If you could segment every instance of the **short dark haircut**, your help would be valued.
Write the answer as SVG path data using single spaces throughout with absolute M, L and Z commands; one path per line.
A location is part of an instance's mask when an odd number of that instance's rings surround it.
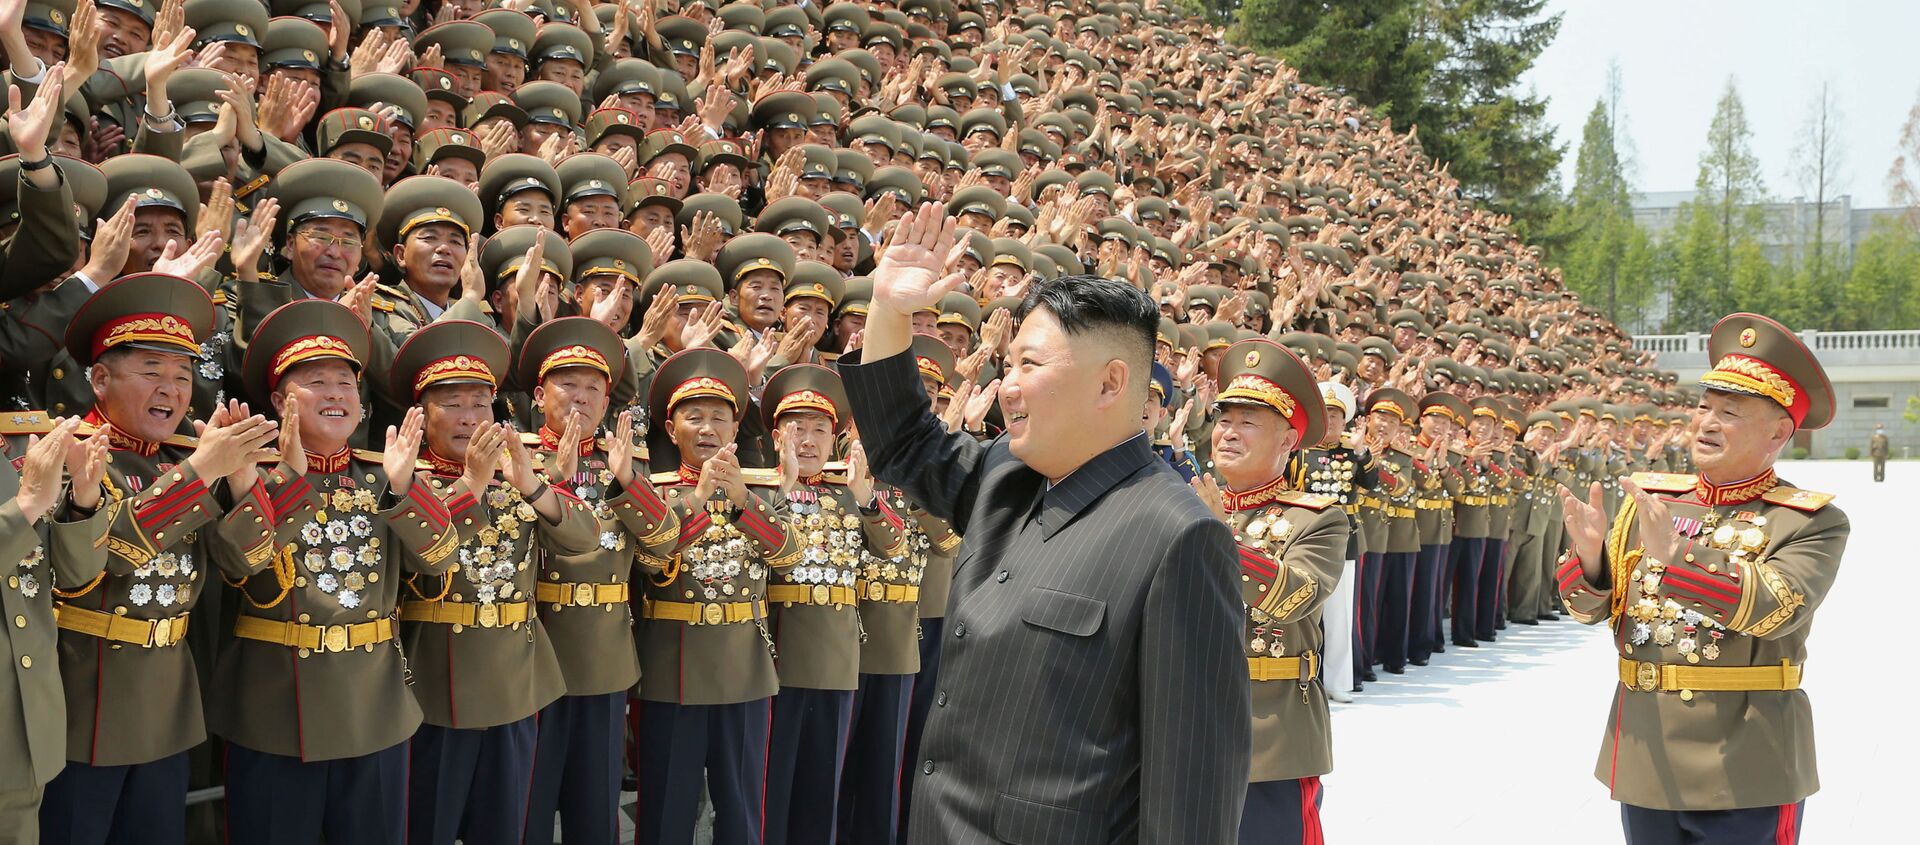
M 1121 348 L 1122 358 L 1139 377 L 1135 386 L 1142 396 L 1146 395 L 1161 316 L 1157 305 L 1146 293 L 1126 283 L 1093 275 L 1076 274 L 1038 283 L 1032 286 L 1014 314 L 1015 320 L 1022 320 L 1038 308 L 1044 308 L 1058 320 L 1066 333 L 1071 336 L 1094 334 L 1110 335 Z

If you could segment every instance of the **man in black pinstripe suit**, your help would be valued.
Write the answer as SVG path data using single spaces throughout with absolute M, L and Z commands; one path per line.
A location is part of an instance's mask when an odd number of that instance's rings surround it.
M 1239 564 L 1230 534 L 1153 452 L 1138 423 L 1159 315 L 1148 297 L 1123 283 L 1081 276 L 1040 284 L 1023 305 L 1000 398 L 1008 431 L 989 443 L 947 433 L 930 412 L 909 348 L 910 314 L 960 284 L 960 276 L 942 277 L 942 261 L 955 243 L 954 223 L 930 204 L 900 220 L 879 263 L 861 352 L 842 359 L 841 370 L 874 472 L 953 525 L 967 539 L 959 551 L 942 649 L 943 670 L 917 760 L 909 839 L 912 843 L 1230 843 L 1236 839 L 1249 764 L 1249 706 L 1240 627 Z

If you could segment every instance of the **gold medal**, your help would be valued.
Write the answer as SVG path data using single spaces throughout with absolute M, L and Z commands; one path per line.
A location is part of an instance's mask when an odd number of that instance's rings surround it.
M 1732 543 L 1736 535 L 1736 528 L 1729 523 L 1718 527 L 1712 535 L 1712 545 L 1718 548 L 1726 548 Z

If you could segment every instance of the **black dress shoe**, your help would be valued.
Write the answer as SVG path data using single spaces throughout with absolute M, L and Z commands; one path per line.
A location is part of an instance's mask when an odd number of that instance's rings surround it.
M 1532 620 L 1521 620 L 1518 619 L 1514 620 L 1517 624 L 1536 626 L 1540 623 L 1538 619 Z
M 1470 639 L 1454 639 L 1453 644 L 1462 648 L 1479 648 L 1479 643 Z
M 1405 667 L 1396 667 L 1388 666 L 1383 668 L 1385 672 L 1395 675 L 1405 675 Z M 1420 666 L 1425 664 L 1416 664 Z
M 1415 658 L 1409 658 L 1408 663 L 1412 665 L 1424 667 L 1429 665 L 1429 661 L 1427 659 Z
M 1368 682 L 1373 682 L 1378 680 L 1377 674 L 1370 670 L 1362 676 L 1362 680 Z
M 1506 630 L 1507 626 L 1505 622 L 1500 622 L 1495 627 L 1496 631 L 1501 630 Z

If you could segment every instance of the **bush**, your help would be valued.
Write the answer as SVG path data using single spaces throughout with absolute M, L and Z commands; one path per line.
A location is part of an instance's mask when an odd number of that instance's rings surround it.
M 1860 458 L 1861 452 L 1858 447 L 1849 447 L 1845 449 L 1844 455 L 1847 460 L 1857 460 Z
M 1803 447 L 1794 447 L 1791 451 L 1791 459 L 1796 460 L 1806 460 L 1810 454 L 1808 449 Z

